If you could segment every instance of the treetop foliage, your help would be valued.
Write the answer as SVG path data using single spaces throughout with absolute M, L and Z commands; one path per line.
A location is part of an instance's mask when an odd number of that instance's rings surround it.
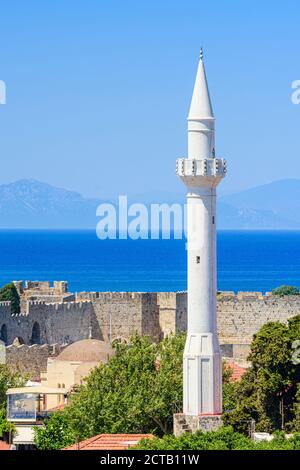
M 15 286 L 14 283 L 10 283 L 0 288 L 0 301 L 10 301 L 11 303 L 11 310 L 13 314 L 20 313 L 20 300 L 19 295 Z
M 11 369 L 8 365 L 4 364 L 0 364 L 0 438 L 5 433 L 9 431 L 14 429 L 14 426 L 8 423 L 6 419 L 6 402 L 7 398 L 6 396 L 6 392 L 9 388 L 20 387 L 24 385 L 26 381 L 26 377 L 23 376 L 17 372 Z
M 236 430 L 246 432 L 249 420 L 255 419 L 257 431 L 273 432 L 282 429 L 292 431 L 297 428 L 297 418 L 295 410 L 295 404 L 300 397 L 297 393 L 300 381 L 300 364 L 294 364 L 292 358 L 294 350 L 292 346 L 295 340 L 300 339 L 300 315 L 290 319 L 287 325 L 276 322 L 271 322 L 264 325 L 254 337 L 249 358 L 251 366 L 243 376 L 235 391 L 232 399 L 235 403 L 234 410 L 230 413 L 224 413 L 224 423 L 233 425 Z
M 272 290 L 272 294 L 276 296 L 280 296 L 281 297 L 291 295 L 299 295 L 300 293 L 299 289 L 296 287 L 287 285 L 283 285 L 281 286 L 276 288 Z
M 288 440 L 283 433 L 275 434 L 273 440 L 269 442 L 267 441 L 256 442 L 242 434 L 234 431 L 232 427 L 222 427 L 218 430 L 205 433 L 201 432 L 182 434 L 179 438 L 172 435 L 166 435 L 162 438 L 146 439 L 142 440 L 135 448 L 141 450 L 300 450 L 300 434 L 296 434 Z

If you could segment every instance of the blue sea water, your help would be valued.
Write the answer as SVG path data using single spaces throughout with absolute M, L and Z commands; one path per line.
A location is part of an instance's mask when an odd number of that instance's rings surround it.
M 0 285 L 13 280 L 67 280 L 71 291 L 175 291 L 186 290 L 186 261 L 185 240 L 113 240 L 99 241 L 94 231 L 8 231 L 2 230 L 0 234 Z M 282 284 L 300 286 L 300 232 L 292 231 L 219 231 L 218 236 L 218 290 L 268 291 Z

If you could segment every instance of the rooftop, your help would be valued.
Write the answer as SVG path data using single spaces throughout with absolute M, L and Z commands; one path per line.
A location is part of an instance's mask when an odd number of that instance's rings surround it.
M 242 377 L 245 372 L 246 372 L 247 368 L 241 366 L 235 362 L 233 361 L 226 361 L 226 366 L 224 367 L 231 368 L 232 370 L 232 374 L 230 380 L 233 381 L 239 381 Z
M 0 451 L 4 451 L 2 450 L 6 451 L 10 450 L 10 445 L 4 441 L 0 440 Z
M 100 434 L 93 437 L 70 446 L 62 450 L 126 450 L 136 445 L 140 440 L 153 438 L 153 435 L 149 434 Z
M 113 350 L 109 343 L 102 341 L 94 339 L 87 339 L 78 341 L 68 346 L 57 356 L 56 360 L 64 361 L 85 362 L 107 362 L 109 357 L 113 356 Z

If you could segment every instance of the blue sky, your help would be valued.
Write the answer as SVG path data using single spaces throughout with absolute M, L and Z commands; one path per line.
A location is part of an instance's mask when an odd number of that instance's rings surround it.
M 186 118 L 195 76 L 200 46 L 204 47 L 206 68 L 217 123 L 216 154 L 227 158 L 229 173 L 220 190 L 227 193 L 283 178 L 298 177 L 300 173 L 300 107 L 291 103 L 291 82 L 300 78 L 300 42 L 299 27 L 300 5 L 298 1 L 277 1 L 189 0 L 181 1 L 53 0 L 1 1 L 0 56 L 0 78 L 7 84 L 7 104 L 0 107 L 0 126 L 1 184 L 24 178 L 33 178 L 52 184 L 79 191 L 88 196 L 112 197 L 121 194 L 136 195 L 142 193 L 185 192 L 175 175 L 175 158 L 187 154 Z

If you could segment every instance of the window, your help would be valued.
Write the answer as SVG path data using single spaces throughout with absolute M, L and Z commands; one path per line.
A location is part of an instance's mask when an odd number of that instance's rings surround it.
M 7 328 L 6 324 L 3 324 L 1 328 L 0 335 L 0 340 L 2 340 L 6 345 L 8 340 L 8 335 Z
M 40 330 L 40 326 L 36 321 L 33 325 L 32 332 L 31 340 L 31 344 L 40 344 L 41 339 Z

